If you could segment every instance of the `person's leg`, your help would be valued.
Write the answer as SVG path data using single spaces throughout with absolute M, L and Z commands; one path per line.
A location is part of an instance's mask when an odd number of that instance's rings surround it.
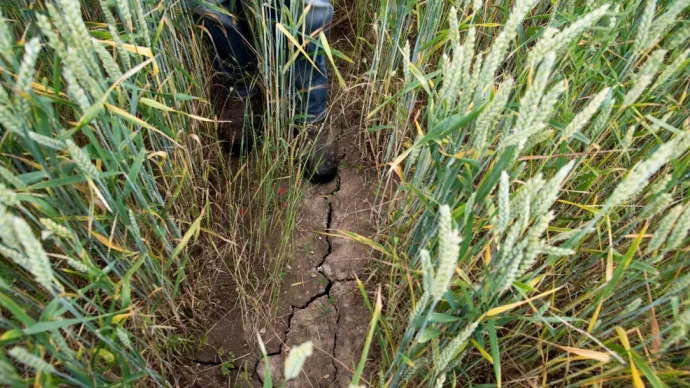
M 251 45 L 249 25 L 246 20 L 241 0 L 212 0 L 214 7 L 197 5 L 194 9 L 214 48 L 214 63 L 221 82 L 214 82 L 213 100 L 221 121 L 218 128 L 221 141 L 228 151 L 235 155 L 249 151 L 261 128 L 262 101 L 255 83 L 255 73 L 256 57 Z
M 256 62 L 256 57 L 251 45 L 249 26 L 245 18 L 242 2 L 238 0 L 215 0 L 216 6 L 227 11 L 231 16 L 218 10 L 203 6 L 197 6 L 194 10 L 196 14 L 200 16 L 201 25 L 207 30 L 215 51 L 214 63 L 219 71 L 227 74 L 231 81 L 239 97 L 245 97 L 255 93 L 255 89 L 252 85 L 252 78 Z
M 315 122 L 322 121 L 326 115 L 328 92 L 328 78 L 325 59 L 323 53 L 315 55 L 316 46 L 310 43 L 306 50 L 310 58 L 300 55 L 295 63 L 296 81 L 296 86 L 299 92 L 299 98 L 297 109 L 300 121 Z M 304 7 L 309 9 L 305 19 L 304 34 L 309 35 L 317 31 L 325 32 L 332 21 L 333 13 L 333 8 L 328 0 L 304 0 Z
M 315 52 L 317 48 L 315 44 L 309 44 L 306 50 L 310 57 L 300 55 L 295 63 L 296 81 L 298 92 L 297 112 L 298 116 L 296 121 L 307 123 L 308 134 L 311 141 L 311 149 L 305 167 L 308 178 L 314 182 L 319 183 L 327 182 L 333 179 L 337 173 L 336 145 L 333 133 L 324 125 L 327 112 L 328 90 L 328 78 L 324 53 Z M 318 40 L 318 35 L 321 31 L 325 32 L 332 21 L 333 13 L 333 8 L 328 0 L 303 0 L 305 8 L 308 12 L 305 17 L 304 33 L 308 35 L 317 34 L 314 38 Z

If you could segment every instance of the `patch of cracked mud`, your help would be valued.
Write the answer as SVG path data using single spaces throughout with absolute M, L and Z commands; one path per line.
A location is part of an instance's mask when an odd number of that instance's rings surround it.
M 371 211 L 375 195 L 370 185 L 352 168 L 342 168 L 336 180 L 327 185 L 316 186 L 308 190 L 302 201 L 294 235 L 294 254 L 281 284 L 277 311 L 272 317 L 247 328 L 237 316 L 239 308 L 234 303 L 231 290 L 234 284 L 220 285 L 220 289 L 228 289 L 227 298 L 223 294 L 214 296 L 224 308 L 215 325 L 207 331 L 208 343 L 195 354 L 196 367 L 208 376 L 201 376 L 195 386 L 216 386 L 221 381 L 230 386 L 261 386 L 266 366 L 261 357 L 258 346 L 254 340 L 256 331 L 260 333 L 267 349 L 273 384 L 278 387 L 283 380 L 283 364 L 291 347 L 310 340 L 314 345 L 314 355 L 308 358 L 299 377 L 289 382 L 286 387 L 347 387 L 359 361 L 367 332 L 370 316 L 354 277 L 361 276 L 371 256 L 370 250 L 362 244 L 349 239 L 333 236 L 338 230 L 345 230 L 369 237 L 373 236 L 374 230 L 371 221 Z M 243 381 L 239 376 L 221 376 L 219 372 L 224 361 L 220 353 L 231 354 L 235 365 L 245 370 Z
M 286 336 L 280 350 L 269 356 L 270 371 L 274 382 L 284 380 L 282 375 L 284 362 L 291 347 L 310 340 L 314 344 L 315 354 L 306 361 L 299 377 L 289 382 L 286 387 L 348 387 L 361 354 L 370 316 L 354 278 L 361 274 L 371 256 L 367 248 L 352 240 L 323 234 L 346 230 L 367 236 L 374 234 L 370 219 L 373 194 L 362 178 L 353 169 L 347 168 L 340 171 L 333 194 L 326 197 L 328 204 L 323 232 L 313 228 L 315 219 L 319 220 L 318 226 L 323 226 L 323 216 L 311 218 L 315 214 L 324 214 L 318 191 L 305 197 L 301 211 L 303 217 L 299 225 L 293 267 L 283 284 L 284 293 L 291 302 L 292 314 L 288 321 Z M 325 240 L 327 249 L 320 262 L 310 259 L 312 237 L 305 236 L 299 226 L 307 226 L 308 231 L 310 223 L 312 233 L 317 232 L 317 242 Z M 259 359 L 256 369 L 256 377 L 263 379 L 266 365 Z M 298 277 L 304 279 L 305 275 L 313 280 L 291 282 Z

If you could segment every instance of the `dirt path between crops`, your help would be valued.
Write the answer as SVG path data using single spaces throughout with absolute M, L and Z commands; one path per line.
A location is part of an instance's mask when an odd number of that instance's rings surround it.
M 188 386 L 201 387 L 226 386 L 230 387 L 261 386 L 265 370 L 255 333 L 260 333 L 268 352 L 273 383 L 277 386 L 283 381 L 283 363 L 291 347 L 311 340 L 314 346 L 314 355 L 307 360 L 299 378 L 290 382 L 287 387 L 347 387 L 360 358 L 370 318 L 370 314 L 355 280 L 356 275 L 361 278 L 373 254 L 368 247 L 348 239 L 329 235 L 341 229 L 370 237 L 376 232 L 372 222 L 372 208 L 375 202 L 375 174 L 366 172 L 352 160 L 359 153 L 354 150 L 356 130 L 340 128 L 347 133 L 340 141 L 341 167 L 337 178 L 329 184 L 308 188 L 301 203 L 294 238 L 294 253 L 282 280 L 277 310 L 268 316 L 242 318 L 242 311 L 233 278 L 228 274 L 219 274 L 210 289 L 217 308 L 202 344 L 192 358 Z
M 342 97 L 359 89 L 343 91 L 334 83 L 331 90 L 329 122 L 339 139 L 340 168 L 337 178 L 329 184 L 307 188 L 301 203 L 294 233 L 294 251 L 281 281 L 276 310 L 269 313 L 247 311 L 246 298 L 255 298 L 254 305 L 269 305 L 267 296 L 246 295 L 241 299 L 235 276 L 224 269 L 216 269 L 208 289 L 212 300 L 210 324 L 185 366 L 183 387 L 261 387 L 266 366 L 262 360 L 256 334 L 260 334 L 266 347 L 274 386 L 282 384 L 284 361 L 291 347 L 311 340 L 314 346 L 314 354 L 306 361 L 299 378 L 290 382 L 286 387 L 348 387 L 361 355 L 371 315 L 354 278 L 363 279 L 371 300 L 373 287 L 366 284 L 367 271 L 373 258 L 371 250 L 363 244 L 333 235 L 339 231 L 349 231 L 367 237 L 373 237 L 376 230 L 374 223 L 376 190 L 379 183 L 377 170 L 361 161 L 367 159 L 357 144 L 361 129 L 357 98 Z M 350 24 L 353 10 L 339 8 L 336 12 L 341 18 L 331 27 L 330 38 L 334 47 L 345 51 L 352 46 L 349 37 L 355 34 Z M 250 283 L 261 282 L 265 277 L 262 269 L 255 265 Z M 369 360 L 360 384 L 367 384 L 375 366 Z

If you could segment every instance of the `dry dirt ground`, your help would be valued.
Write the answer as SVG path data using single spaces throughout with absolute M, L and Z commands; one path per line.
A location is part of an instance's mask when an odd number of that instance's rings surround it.
M 262 386 L 265 367 L 256 339 L 257 332 L 261 335 L 268 353 L 273 382 L 277 387 L 283 380 L 283 363 L 291 347 L 311 340 L 314 346 L 314 355 L 307 360 L 299 377 L 289 383 L 287 387 L 347 387 L 361 355 L 371 314 L 355 281 L 356 276 L 361 278 L 373 256 L 370 249 L 356 241 L 332 235 L 341 229 L 372 238 L 375 231 L 372 220 L 376 186 L 375 174 L 357 164 L 359 153 L 353 148 L 356 141 L 356 128 L 344 128 L 341 119 L 340 137 L 340 169 L 337 177 L 332 183 L 308 188 L 301 202 L 294 235 L 294 254 L 289 262 L 280 287 L 277 310 L 268 316 L 251 316 L 251 312 L 243 311 L 238 302 L 237 288 L 231 275 L 227 273 L 214 274 L 210 290 L 215 307 L 197 350 L 188 356 L 184 386 L 197 387 L 229 387 Z

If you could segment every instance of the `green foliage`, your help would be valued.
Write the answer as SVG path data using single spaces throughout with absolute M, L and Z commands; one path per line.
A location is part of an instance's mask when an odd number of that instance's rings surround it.
M 181 11 L 181 4 L 129 1 L 107 2 L 60 0 L 56 2 L 2 1 L 0 20 L 0 150 L 0 219 L 0 256 L 2 327 L 0 362 L 3 383 L 12 386 L 40 385 L 102 386 L 115 383 L 165 385 L 160 366 L 151 363 L 159 355 L 156 344 L 166 329 L 159 322 L 160 315 L 175 314 L 174 300 L 183 278 L 185 240 L 173 216 L 179 213 L 182 220 L 195 215 L 176 212 L 177 195 L 189 193 L 188 169 L 189 155 L 181 146 L 192 133 L 181 129 L 191 127 L 189 118 L 177 112 L 189 109 L 188 95 L 201 92 L 194 75 L 181 70 L 190 66 L 194 52 L 185 48 L 193 25 Z
M 219 348 L 217 351 L 218 356 L 222 360 L 221 367 L 221 372 L 223 376 L 229 375 L 236 367 L 235 362 L 234 364 L 235 359 L 235 355 L 231 352 L 226 355 L 223 349 Z
M 482 5 L 433 1 L 421 3 L 381 2 L 373 12 L 363 3 L 362 25 L 375 24 L 377 33 L 363 115 L 365 127 L 377 127 L 368 140 L 387 151 L 378 162 L 399 178 L 400 186 L 392 196 L 389 223 L 396 233 L 383 239 L 391 253 L 387 303 L 378 333 L 381 352 L 380 382 L 391 387 L 419 384 L 442 386 L 445 381 L 464 386 L 529 381 L 536 385 L 640 385 L 644 379 L 653 386 L 682 384 L 690 366 L 684 319 L 690 309 L 690 293 L 672 287 L 690 264 L 687 252 L 690 129 L 687 120 L 688 61 L 686 25 L 687 1 L 620 1 L 609 5 L 602 1 L 546 2 L 515 0 Z M 452 264 L 451 281 L 435 282 L 439 271 L 447 273 L 448 259 Z M 392 71 L 402 67 L 402 78 Z

